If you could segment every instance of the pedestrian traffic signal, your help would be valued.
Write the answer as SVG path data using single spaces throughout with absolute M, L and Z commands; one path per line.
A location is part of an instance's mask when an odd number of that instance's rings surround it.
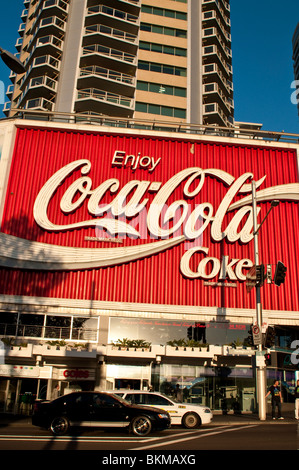
M 266 353 L 264 357 L 265 359 L 265 365 L 267 366 L 271 365 L 271 353 Z
M 261 287 L 264 283 L 266 275 L 265 274 L 265 267 L 262 263 L 261 265 L 256 266 L 256 286 L 257 286 Z
M 284 284 L 287 269 L 285 265 L 281 262 L 279 261 L 276 266 L 276 268 L 274 276 L 274 284 L 278 286 L 280 286 L 283 282 Z
M 275 328 L 270 326 L 267 329 L 266 333 L 265 342 L 265 346 L 266 348 L 270 348 L 275 345 Z

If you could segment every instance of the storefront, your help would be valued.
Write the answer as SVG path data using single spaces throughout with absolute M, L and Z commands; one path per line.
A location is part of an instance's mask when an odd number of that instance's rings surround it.
M 4 361 L 0 375 L 0 399 L 3 410 L 12 411 L 35 398 L 51 398 L 58 384 L 60 394 L 80 390 L 151 387 L 170 395 L 178 383 L 186 401 L 205 404 L 216 410 L 256 411 L 255 349 L 252 345 L 251 326 L 256 323 L 255 289 L 247 290 L 247 277 L 254 264 L 252 197 L 252 179 L 256 182 L 259 221 L 268 213 L 273 198 L 281 203 L 271 213 L 259 234 L 261 260 L 269 274 L 262 287 L 263 318 L 262 333 L 270 326 L 275 327 L 276 341 L 269 350 L 274 354 L 272 364 L 267 366 L 268 382 L 278 376 L 285 388 L 284 399 L 291 402 L 298 366 L 281 356 L 290 356 L 291 346 L 299 337 L 299 277 L 295 254 L 299 251 L 298 214 L 298 145 L 221 137 L 87 126 L 12 120 L 0 124 L 3 143 L 0 164 L 0 337 L 5 339 Z M 273 284 L 274 269 L 280 259 L 287 267 L 287 279 L 278 287 Z

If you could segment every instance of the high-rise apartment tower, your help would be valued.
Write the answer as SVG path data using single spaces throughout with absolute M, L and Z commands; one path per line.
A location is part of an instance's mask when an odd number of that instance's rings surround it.
M 224 0 L 141 0 L 25 0 L 18 40 L 16 46 L 22 60 L 26 65 L 27 72 L 22 75 L 10 75 L 12 83 L 7 92 L 10 102 L 5 104 L 4 111 L 7 116 L 12 116 L 15 108 L 111 116 L 228 126 L 233 124 L 234 109 L 233 102 L 232 67 L 229 2 Z

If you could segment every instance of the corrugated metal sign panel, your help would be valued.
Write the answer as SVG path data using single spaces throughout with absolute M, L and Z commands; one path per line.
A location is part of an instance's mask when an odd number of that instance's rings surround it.
M 201 141 L 173 140 L 159 136 L 102 134 L 87 132 L 24 128 L 18 130 L 8 186 L 1 232 L 26 240 L 49 244 L 55 247 L 112 248 L 116 254 L 124 247 L 140 247 L 160 240 L 149 236 L 147 217 L 150 208 L 172 180 L 172 184 L 167 201 L 168 208 L 176 201 L 188 202 L 188 214 L 175 232 L 168 237 L 183 236 L 187 222 L 197 210 L 203 216 L 201 220 L 206 226 L 201 237 L 191 241 L 186 240 L 160 252 L 114 266 L 60 270 L 2 269 L 0 273 L 0 293 L 7 294 L 160 304 L 213 306 L 235 308 L 255 308 L 254 291 L 247 293 L 245 283 L 236 274 L 236 265 L 246 259 L 254 262 L 253 241 L 231 240 L 245 230 L 251 204 L 250 178 L 246 179 L 247 193 L 232 190 L 234 183 L 246 173 L 252 173 L 255 181 L 265 178 L 257 189 L 259 195 L 268 187 L 271 195 L 258 202 L 260 222 L 269 209 L 274 186 L 298 183 L 297 155 L 295 150 L 251 145 L 215 144 Z M 298 203 L 278 195 L 281 204 L 271 212 L 259 234 L 260 263 L 275 265 L 280 259 L 288 268 L 285 284 L 279 287 L 265 284 L 262 292 L 264 309 L 299 311 L 297 262 L 299 245 L 298 224 L 299 220 Z M 108 219 L 104 211 L 95 217 L 89 201 L 98 199 L 102 207 L 113 202 L 132 181 L 136 182 L 123 205 L 132 203 L 131 209 L 143 217 L 138 226 L 135 215 L 128 218 L 121 214 L 117 220 L 134 227 L 142 236 L 137 238 L 115 234 L 117 241 L 94 241 L 95 237 L 112 237 L 104 230 L 95 230 L 94 226 L 78 227 L 84 221 Z M 79 165 L 58 184 L 50 198 L 46 214 L 54 229 L 42 228 L 34 219 L 33 208 L 40 191 L 53 175 L 67 165 L 82 159 L 90 161 L 90 167 L 82 174 L 83 165 Z M 217 219 L 230 191 L 234 192 L 230 205 L 248 197 L 243 214 L 241 205 L 230 211 L 223 208 L 224 215 L 216 228 Z M 187 277 L 180 267 L 181 261 L 189 250 L 197 247 L 188 265 L 195 278 Z M 229 277 L 220 280 L 220 270 L 223 260 L 227 260 Z M 178 182 L 172 178 L 190 168 L 196 169 Z M 73 185 L 81 181 L 81 192 L 73 191 L 73 197 L 67 198 Z M 212 226 L 225 236 L 221 241 L 213 239 Z M 204 271 L 204 278 L 196 275 L 198 264 Z M 206 171 L 192 180 L 198 168 Z M 67 226 L 72 224 L 72 228 L 55 230 L 57 226 Z M 178 222 L 182 214 L 177 211 L 174 221 Z M 138 213 L 138 204 L 144 204 L 144 210 Z M 121 154 L 112 162 L 116 151 L 125 153 Z M 41 249 L 36 258 L 46 256 Z M 126 166 L 121 158 L 129 155 Z M 244 265 L 241 271 L 245 276 L 248 270 Z M 104 189 L 103 182 L 113 179 Z M 141 192 L 137 198 L 137 185 Z M 72 210 L 70 204 L 78 206 Z M 168 228 L 173 226 L 170 220 Z

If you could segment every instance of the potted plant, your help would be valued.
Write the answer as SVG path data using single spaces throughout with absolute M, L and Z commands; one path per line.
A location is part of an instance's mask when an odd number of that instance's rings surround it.
M 140 349 L 146 349 L 150 348 L 151 344 L 151 343 L 141 339 L 142 340 L 131 340 L 127 338 L 122 338 L 124 339 L 119 339 L 115 342 L 112 343 L 112 346 L 116 347 L 120 350 L 125 349 L 129 350 L 129 348 Z
M 186 343 L 185 339 L 179 339 L 175 340 L 171 340 L 166 343 L 169 346 L 174 347 L 178 350 L 180 348 L 186 348 Z
M 238 337 L 234 342 L 233 340 L 232 346 L 236 349 L 242 349 L 243 347 L 243 341 L 241 341 Z

